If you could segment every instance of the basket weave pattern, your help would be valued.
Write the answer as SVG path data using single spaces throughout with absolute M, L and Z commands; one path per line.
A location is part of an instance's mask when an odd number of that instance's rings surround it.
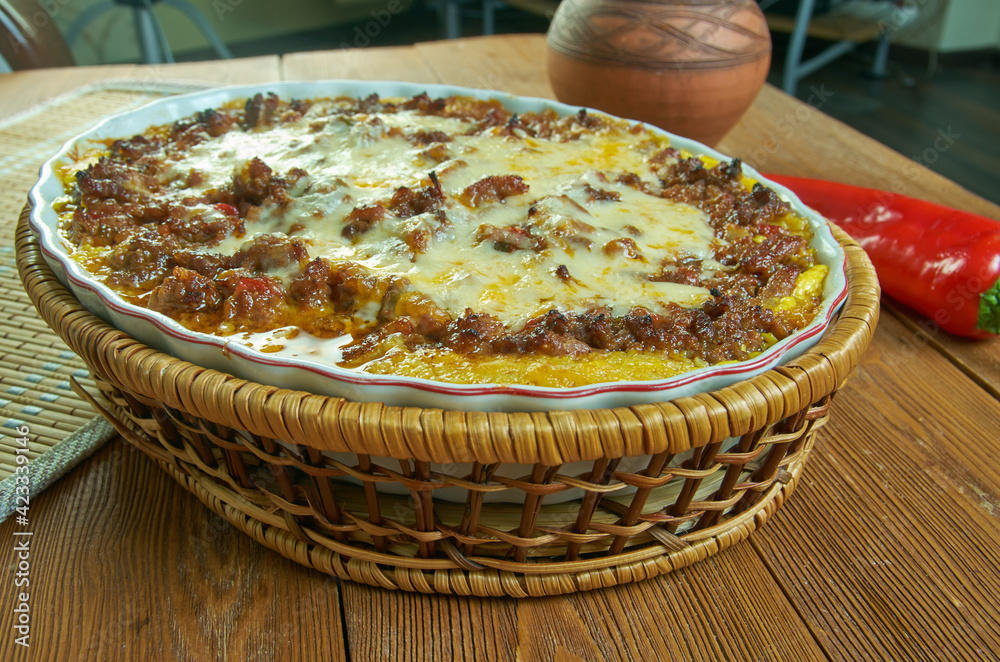
M 17 237 L 18 265 L 25 288 L 45 320 L 87 363 L 101 392 L 85 396 L 132 442 L 211 508 L 257 540 L 300 563 L 349 580 L 405 590 L 487 596 L 551 595 L 624 583 L 654 576 L 693 563 L 741 540 L 765 523 L 791 493 L 822 425 L 828 420 L 831 400 L 868 345 L 878 317 L 879 286 L 866 256 L 845 234 L 836 234 L 848 253 L 849 296 L 844 309 L 818 345 L 793 362 L 727 388 L 669 402 L 625 408 L 527 413 L 493 413 L 393 407 L 278 389 L 192 365 L 148 348 L 85 311 L 48 269 L 22 215 Z

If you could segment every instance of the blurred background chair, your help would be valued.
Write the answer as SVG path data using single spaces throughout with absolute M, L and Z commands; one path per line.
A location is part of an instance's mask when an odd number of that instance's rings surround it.
M 131 8 L 140 49 L 145 64 L 174 63 L 174 57 L 163 28 L 153 9 L 156 4 L 168 5 L 184 14 L 199 30 L 205 37 L 220 59 L 231 59 L 232 54 L 226 45 L 219 37 L 209 22 L 197 8 L 185 0 L 105 0 L 88 8 L 79 14 L 66 31 L 66 41 L 72 46 L 89 23 L 101 16 L 120 7 Z
M 483 34 L 493 34 L 495 27 L 495 11 L 507 6 L 551 20 L 560 4 L 560 0 L 482 0 L 483 24 Z
M 561 0 L 438 0 L 435 4 L 442 19 L 445 37 L 450 40 L 463 36 L 462 17 L 472 17 L 482 19 L 482 35 L 493 35 L 496 30 L 496 13 L 506 8 L 510 7 L 551 20 Z
M 877 46 L 870 73 L 876 77 L 884 77 L 887 72 L 888 55 L 892 37 L 895 32 L 912 24 L 918 16 L 918 5 L 902 0 L 758 0 L 761 9 L 765 11 L 770 31 L 788 33 L 790 37 L 783 73 L 782 87 L 785 92 L 794 95 L 799 81 L 803 78 L 853 50 L 860 44 L 877 41 Z M 811 57 L 804 58 L 807 37 L 813 37 L 833 43 Z
M 35 0 L 0 0 L 0 71 L 31 69 L 64 66 L 73 66 L 75 62 L 66 41 L 50 17 Z

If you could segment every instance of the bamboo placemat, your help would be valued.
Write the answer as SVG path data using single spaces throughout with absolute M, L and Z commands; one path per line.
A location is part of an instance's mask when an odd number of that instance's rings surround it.
M 27 428 L 28 471 L 20 474 L 30 477 L 30 495 L 36 495 L 113 436 L 114 432 L 72 389 L 73 378 L 85 388 L 94 386 L 84 363 L 40 319 L 21 286 L 15 263 L 14 238 L 16 223 L 42 163 L 66 141 L 107 116 L 141 106 L 164 95 L 207 87 L 200 83 L 155 84 L 124 80 L 86 87 L 0 123 L 0 321 L 0 484 L 0 522 L 7 518 L 15 506 L 15 473 L 17 449 L 21 448 L 19 428 Z

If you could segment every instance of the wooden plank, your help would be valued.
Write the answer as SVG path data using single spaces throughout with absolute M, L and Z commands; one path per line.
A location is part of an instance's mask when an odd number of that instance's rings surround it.
M 366 80 L 396 80 L 420 83 L 437 83 L 441 81 L 413 46 L 396 47 L 372 49 L 345 49 L 330 51 L 288 54 L 282 57 L 281 63 L 282 77 L 286 80 L 314 80 L 337 79 Z
M 883 317 L 875 344 L 836 401 L 831 422 L 823 431 L 799 492 L 783 513 L 751 539 L 763 559 L 808 622 L 831 657 L 838 659 L 979 659 L 989 651 L 1000 652 L 1000 530 L 996 516 L 1000 505 L 1000 469 L 989 459 L 1000 455 L 1000 407 L 991 395 L 975 387 L 943 357 L 925 347 L 913 347 L 913 336 L 893 317 Z
M 213 61 L 209 63 L 197 62 L 156 65 L 135 65 L 135 73 L 130 75 L 154 81 L 175 79 L 211 82 L 227 85 L 236 85 L 281 80 L 280 60 L 278 56 L 269 55 L 255 57 Z
M 608 660 L 758 660 L 827 660 L 826 655 L 753 548 L 745 542 L 696 564 L 656 579 L 574 596 L 570 598 Z M 780 509 L 775 519 L 786 515 Z
M 391 591 L 345 582 L 342 586 L 344 613 L 348 636 L 348 649 L 354 660 L 390 660 L 397 661 L 448 660 L 476 662 L 480 660 L 515 660 L 517 643 L 515 601 L 508 599 L 498 599 L 454 597 Z
M 896 317 L 919 337 L 920 342 L 949 357 L 952 362 L 978 384 L 989 391 L 995 398 L 1000 399 L 1000 337 L 977 340 L 962 338 L 943 331 L 929 319 L 904 306 L 888 299 L 885 305 Z
M 517 603 L 517 649 L 523 662 L 558 660 L 569 662 L 605 662 L 622 658 L 610 658 L 603 652 L 595 632 L 587 626 L 581 613 L 572 600 L 562 597 L 554 597 L 537 600 L 523 600 Z M 581 602 L 585 610 L 591 606 L 591 601 L 585 598 Z
M 485 89 L 496 89 L 517 94 L 552 97 L 545 70 L 544 36 L 539 35 L 517 35 L 501 37 L 481 37 L 439 42 L 420 43 L 414 46 L 371 49 L 349 49 L 321 52 L 283 55 L 281 67 L 283 77 L 290 80 L 349 79 L 380 80 L 403 80 L 416 82 L 443 83 Z
M 43 650 L 47 659 L 110 659 L 133 660 L 198 659 L 280 660 L 295 659 L 346 660 L 337 580 L 305 568 L 261 546 L 202 505 L 137 450 L 116 439 L 30 503 L 29 603 L 31 624 L 30 650 L 15 644 L 11 626 L 18 591 L 11 571 L 0 589 L 0 617 L 8 628 L 0 641 L 0 660 L 23 660 Z M 11 568 L 17 558 L 14 532 L 26 530 L 12 517 L 0 525 L 0 558 Z
M 518 600 L 416 595 L 345 584 L 343 589 L 350 653 L 360 659 L 420 660 L 427 659 L 484 660 L 518 659 L 527 662 L 555 660 L 599 661 L 677 659 L 713 661 L 771 659 L 826 660 L 826 656 L 751 546 L 741 543 L 719 555 L 669 575 L 633 584 L 567 596 Z M 717 636 L 707 624 L 725 623 L 725 635 Z
M 417 43 L 416 50 L 443 83 L 482 89 L 492 89 L 521 95 L 553 98 L 554 94 L 548 82 L 545 64 L 545 41 L 542 35 L 513 35 L 502 38 L 492 37 L 481 37 L 441 42 Z
M 44 101 L 88 84 L 119 78 L 140 79 L 151 83 L 170 80 L 191 80 L 235 84 L 272 81 L 280 79 L 279 59 L 276 55 L 212 62 L 210 67 L 203 63 L 182 63 L 158 65 L 123 65 L 59 68 L 11 73 L 0 76 L 0 117 L 5 118 L 24 111 Z

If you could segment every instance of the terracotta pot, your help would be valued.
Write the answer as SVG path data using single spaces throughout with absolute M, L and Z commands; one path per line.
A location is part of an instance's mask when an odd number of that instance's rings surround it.
M 548 69 L 550 82 L 560 102 L 593 107 L 623 117 L 645 121 L 670 131 L 713 146 L 738 120 L 762 87 L 770 65 L 771 41 L 765 19 L 755 0 L 562 0 L 548 31 Z

